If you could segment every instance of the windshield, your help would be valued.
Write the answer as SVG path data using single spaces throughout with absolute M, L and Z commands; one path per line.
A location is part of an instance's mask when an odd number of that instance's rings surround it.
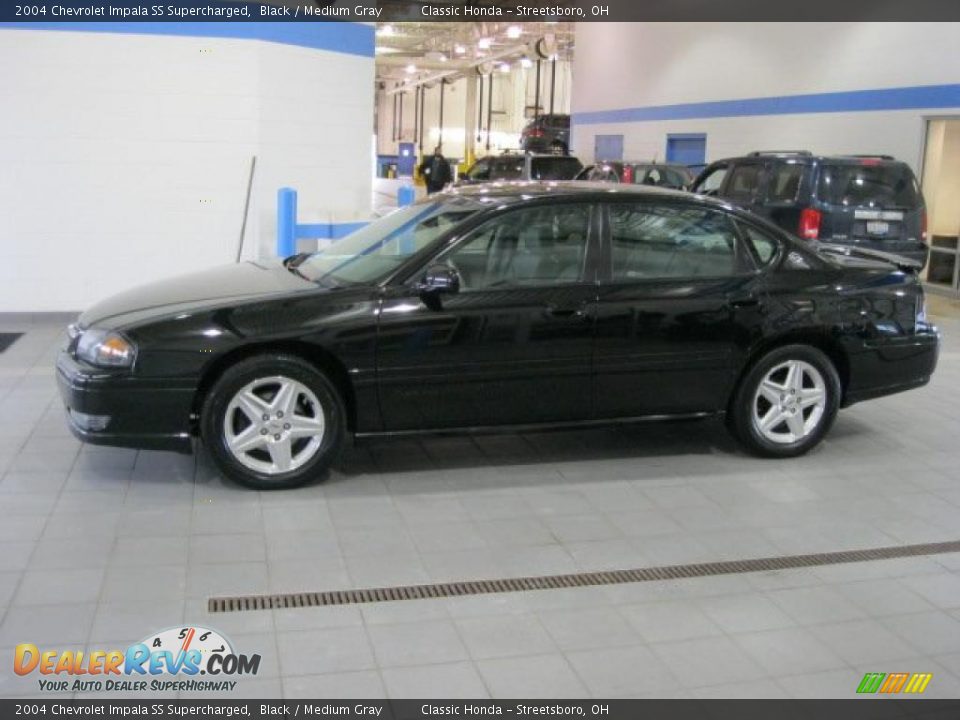
M 872 165 L 834 164 L 824 164 L 821 169 L 817 192 L 819 198 L 823 201 L 834 205 L 857 206 L 866 206 L 875 205 L 887 207 L 914 208 L 919 204 L 916 183 L 912 171 L 904 164 L 876 164 Z
M 425 248 L 444 232 L 480 209 L 475 203 L 461 199 L 448 199 L 441 202 L 420 203 L 397 210 L 310 256 L 296 266 L 296 270 L 312 281 L 326 281 L 332 284 L 362 284 L 371 283 L 387 275 L 416 253 Z

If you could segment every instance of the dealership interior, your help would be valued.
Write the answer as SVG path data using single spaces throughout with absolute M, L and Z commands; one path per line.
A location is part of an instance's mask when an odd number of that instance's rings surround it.
M 636 23 L 554 22 L 312 23 L 308 32 L 257 24 L 3 24 L 0 40 L 0 90 L 0 438 L 0 697 L 141 697 L 142 689 L 43 689 L 37 673 L 10 669 L 20 646 L 95 654 L 161 638 L 171 628 L 213 632 L 237 652 L 261 656 L 258 671 L 204 691 L 156 690 L 151 698 L 855 698 L 871 673 L 907 673 L 897 692 L 939 699 L 960 697 L 960 47 L 958 23 Z M 265 266 L 291 254 L 323 251 L 413 205 L 429 209 L 430 175 L 445 166 L 445 198 L 483 197 L 493 187 L 587 188 L 615 194 L 625 185 L 669 185 L 653 197 L 714 196 L 711 207 L 739 206 L 808 245 L 836 243 L 926 296 L 910 320 L 939 331 L 937 369 L 914 388 L 844 407 L 821 443 L 794 458 L 762 458 L 745 451 L 717 416 L 568 427 L 512 426 L 505 431 L 346 437 L 332 465 L 298 488 L 254 489 L 229 479 L 206 444 L 188 437 L 192 452 L 80 441 L 97 433 L 95 410 L 65 412 L 62 358 L 92 333 L 79 313 L 130 297 L 141 286 L 220 266 Z M 831 166 L 853 174 L 855 185 L 890 183 L 897 203 L 881 208 L 824 201 Z M 187 319 L 196 306 L 175 305 L 158 290 L 135 312 Z M 349 368 L 342 379 L 387 409 L 376 380 Z M 522 393 L 529 406 L 546 405 L 569 385 Z M 192 345 L 182 337 L 163 352 L 185 365 Z M 102 357 L 121 357 L 123 336 L 104 335 Z M 465 402 L 490 407 L 478 382 Z M 428 329 L 404 337 L 420 350 Z M 292 299 L 275 318 L 303 311 Z M 830 214 L 857 218 L 847 231 Z M 421 416 L 443 410 L 426 402 Z

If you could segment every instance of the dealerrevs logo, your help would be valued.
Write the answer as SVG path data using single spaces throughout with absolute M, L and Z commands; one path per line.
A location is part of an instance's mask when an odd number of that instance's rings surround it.
M 233 690 L 238 682 L 231 677 L 258 674 L 261 656 L 257 654 L 246 655 L 235 652 L 230 641 L 216 630 L 200 627 L 176 627 L 155 633 L 123 650 L 61 651 L 54 649 L 40 649 L 36 644 L 26 643 L 17 645 L 14 652 L 14 672 L 21 677 L 39 673 L 38 683 L 41 692 L 140 691 L 152 690 L 171 691 L 214 691 Z

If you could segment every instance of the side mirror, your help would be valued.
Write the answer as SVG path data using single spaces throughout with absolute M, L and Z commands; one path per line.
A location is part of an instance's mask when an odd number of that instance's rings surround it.
M 429 300 L 435 303 L 439 295 L 459 293 L 460 287 L 460 278 L 458 272 L 448 265 L 438 264 L 429 266 L 416 287 L 425 301 Z

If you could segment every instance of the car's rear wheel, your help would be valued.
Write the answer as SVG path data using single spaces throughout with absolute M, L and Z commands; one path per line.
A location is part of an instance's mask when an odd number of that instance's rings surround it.
M 768 457 L 792 457 L 805 453 L 819 443 L 829 430 L 838 412 L 841 395 L 841 383 L 835 366 L 821 350 L 805 345 L 790 345 L 775 349 L 760 358 L 751 368 L 741 382 L 731 403 L 728 423 L 733 433 L 748 450 L 758 455 Z
M 301 358 L 288 355 L 261 355 L 241 361 L 224 372 L 213 385 L 205 400 L 201 414 L 201 434 L 217 466 L 224 475 L 241 484 L 258 489 L 275 489 L 299 486 L 319 477 L 334 459 L 341 445 L 344 432 L 343 406 L 336 388 L 325 375 Z

